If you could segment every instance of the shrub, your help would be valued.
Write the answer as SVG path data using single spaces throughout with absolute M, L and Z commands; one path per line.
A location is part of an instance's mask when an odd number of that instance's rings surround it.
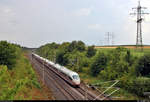
M 127 50 L 127 49 L 120 47 L 116 48 L 116 49 L 111 51 L 108 53 L 107 68 L 103 69 L 105 70 L 101 72 L 100 75 L 102 77 L 108 80 L 113 80 L 119 78 L 120 78 L 125 74 L 130 73 L 131 70 L 131 74 L 134 74 L 135 73 L 134 68 L 135 69 L 133 66 L 134 61 L 132 61 L 132 59 L 133 59 L 131 55 L 130 56 L 130 51 Z M 131 60 L 132 62 L 131 64 Z M 132 67 L 133 69 L 131 69 Z M 104 75 L 105 74 L 107 75 Z
M 96 49 L 94 49 L 94 46 L 89 46 L 87 50 L 86 56 L 89 57 L 91 57 L 95 55 L 96 53 Z
M 122 77 L 120 80 L 120 82 L 119 86 L 127 90 L 132 93 L 136 94 L 140 96 L 143 96 L 144 91 L 145 92 L 149 92 L 150 90 L 150 78 L 140 77 L 135 78 L 130 76 L 131 77 L 127 76 L 126 77 Z
M 19 47 L 13 44 L 11 44 L 6 41 L 0 41 L 0 65 L 7 65 L 10 70 L 16 63 L 16 59 L 18 55 L 19 57 L 19 49 L 20 51 Z
M 149 75 L 150 73 L 150 54 L 146 54 L 140 58 L 138 62 L 137 68 L 137 72 L 138 71 L 140 75 L 145 76 Z
M 85 56 L 83 56 L 80 61 L 81 65 L 81 67 L 88 67 L 89 66 L 91 62 L 90 63 L 90 59 L 89 59 Z
M 90 67 L 92 76 L 97 76 L 98 75 L 100 71 L 104 70 L 105 66 L 106 68 L 107 61 L 107 57 L 104 53 L 100 53 L 100 51 L 95 57 L 92 64 L 91 65 L 91 69 Z

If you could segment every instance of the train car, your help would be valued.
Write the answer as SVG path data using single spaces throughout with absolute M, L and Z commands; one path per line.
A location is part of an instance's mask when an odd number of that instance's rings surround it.
M 43 61 L 42 62 L 44 61 L 54 68 L 55 70 L 55 71 L 59 72 L 60 75 L 62 72 L 63 76 L 63 79 L 67 81 L 69 83 L 74 86 L 79 86 L 80 84 L 80 78 L 78 74 L 78 73 L 75 72 L 70 70 L 65 67 L 58 64 L 53 63 L 53 62 L 46 59 L 42 57 L 41 57 L 38 55 L 34 53 L 32 53 L 32 57 L 33 56 L 37 57 L 38 61 L 39 59 Z

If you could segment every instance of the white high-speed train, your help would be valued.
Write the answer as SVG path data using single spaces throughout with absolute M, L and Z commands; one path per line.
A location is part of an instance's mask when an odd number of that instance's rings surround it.
M 45 62 L 53 68 L 53 70 L 54 70 L 61 75 L 63 79 L 70 83 L 71 85 L 75 86 L 79 86 L 80 84 L 80 78 L 78 74 L 79 73 L 77 73 L 66 68 L 65 67 L 58 64 L 53 63 L 53 62 L 46 59 L 42 57 L 41 57 L 38 55 L 34 53 L 32 53 L 32 57 L 35 57 L 38 61 L 42 61 L 41 60 Z

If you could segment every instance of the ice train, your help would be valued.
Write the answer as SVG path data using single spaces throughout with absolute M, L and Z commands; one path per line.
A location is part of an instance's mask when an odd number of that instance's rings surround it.
M 39 56 L 40 55 L 38 55 L 34 53 L 32 53 L 32 57 L 36 58 L 38 61 L 46 62 L 50 67 L 51 65 L 50 69 L 51 67 L 53 71 L 54 70 L 57 74 L 62 75 L 60 76 L 70 84 L 74 86 L 79 86 L 80 84 L 80 78 L 78 74 L 78 73 L 75 72 L 70 70 L 65 67 L 58 64 L 56 64 L 53 62 L 49 60 Z

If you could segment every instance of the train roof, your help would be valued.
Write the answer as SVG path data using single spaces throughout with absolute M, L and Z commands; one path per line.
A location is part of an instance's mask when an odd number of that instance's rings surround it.
M 75 75 L 79 75 L 77 73 L 71 70 L 66 68 L 67 67 L 62 66 L 61 69 L 64 73 L 70 76 Z
M 79 74 L 75 72 L 69 69 L 68 69 L 65 67 L 58 64 L 56 64 L 53 62 L 49 60 L 39 56 L 39 55 L 33 53 L 34 55 L 39 57 L 43 60 L 44 60 L 55 67 L 55 68 L 59 70 L 65 74 L 71 77 L 74 75 L 78 75 Z

